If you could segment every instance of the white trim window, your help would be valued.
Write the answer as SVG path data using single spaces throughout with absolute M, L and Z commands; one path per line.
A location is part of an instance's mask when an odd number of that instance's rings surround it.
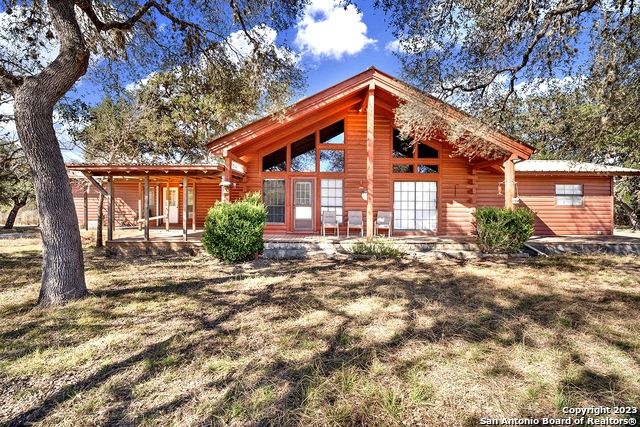
M 437 182 L 432 182 L 396 181 L 394 184 L 394 229 L 399 230 L 416 230 L 437 231 Z
M 263 203 L 265 204 L 267 211 L 267 223 L 274 223 L 283 224 L 285 221 L 285 179 L 265 179 L 263 182 Z
M 321 212 L 328 211 L 332 211 L 336 212 L 336 216 L 338 223 L 343 224 L 343 179 L 321 179 Z
M 555 193 L 556 199 L 556 206 L 583 206 L 583 184 L 556 184 L 556 189 Z

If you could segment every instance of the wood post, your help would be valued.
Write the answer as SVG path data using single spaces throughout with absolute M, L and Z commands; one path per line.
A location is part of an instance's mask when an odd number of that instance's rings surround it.
M 85 231 L 89 231 L 88 218 L 88 198 L 89 188 L 87 188 L 84 193 L 84 227 Z
M 368 95 L 367 118 L 367 141 L 366 143 L 367 157 L 367 238 L 368 242 L 372 240 L 374 235 L 374 166 L 374 140 L 375 122 L 374 104 L 375 100 L 374 96 L 375 88 L 373 81 L 370 85 Z
M 154 205 L 155 209 L 154 216 L 158 217 L 158 216 L 162 215 L 160 214 L 162 207 L 161 209 L 160 202 L 161 198 L 160 197 L 160 185 L 156 184 L 155 188 L 155 192 L 154 197 L 155 195 L 155 201 Z M 160 223 L 160 218 L 156 219 L 156 227 L 159 227 Z
M 192 193 L 193 197 L 192 212 L 192 230 L 195 234 L 197 226 L 196 221 L 196 184 L 195 179 L 192 185 L 193 188 Z
M 233 159 L 228 156 L 224 158 L 225 162 L 225 169 L 224 180 L 231 183 L 232 181 L 232 169 Z M 232 187 L 226 187 L 222 186 L 222 200 L 226 203 L 230 203 L 231 199 L 230 192 Z
M 170 231 L 170 222 L 169 224 L 170 216 L 170 189 L 171 185 L 168 181 L 166 186 L 165 207 L 165 217 L 166 231 Z
M 108 179 L 108 220 L 107 241 L 113 241 L 113 231 L 115 218 L 114 199 L 114 179 L 110 176 Z M 102 224 L 98 224 L 99 227 L 102 227 Z
M 505 198 L 505 208 L 513 210 L 514 208 L 513 198 L 515 197 L 515 169 L 513 160 L 517 158 L 517 155 L 513 154 L 504 163 L 504 174 L 505 190 L 504 194 Z
M 188 211 L 187 207 L 188 199 L 188 179 L 186 173 L 183 178 L 183 215 L 182 227 L 183 231 L 183 241 L 187 241 L 187 232 Z
M 138 219 L 137 217 L 138 223 L 138 231 L 142 230 L 142 222 L 139 221 L 143 219 L 143 211 L 142 207 L 143 207 L 142 183 L 140 180 L 138 183 Z
M 149 177 L 147 173 L 144 178 L 144 240 L 149 242 L 149 183 Z

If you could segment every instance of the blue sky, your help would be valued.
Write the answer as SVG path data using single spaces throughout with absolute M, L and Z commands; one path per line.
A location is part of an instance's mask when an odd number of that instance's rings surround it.
M 397 49 L 397 43 L 389 30 L 382 11 L 373 9 L 369 4 L 361 6 L 360 13 L 351 5 L 346 10 L 332 0 L 313 0 L 313 4 L 308 6 L 296 27 L 279 35 L 279 41 L 287 43 L 300 57 L 300 66 L 307 71 L 308 85 L 305 95 L 309 96 L 359 73 L 372 66 L 399 78 L 401 72 L 399 60 L 391 53 L 395 45 Z

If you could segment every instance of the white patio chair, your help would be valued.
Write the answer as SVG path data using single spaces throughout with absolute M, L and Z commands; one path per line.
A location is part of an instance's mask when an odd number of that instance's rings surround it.
M 362 211 L 348 211 L 347 232 L 347 236 L 349 238 L 350 228 L 360 229 L 360 235 L 363 236 L 363 218 Z
M 336 236 L 340 237 L 339 236 L 339 225 L 336 217 L 336 213 L 333 211 L 323 211 L 321 218 L 321 226 L 322 236 L 326 236 L 326 230 L 327 228 L 331 229 L 332 228 L 336 230 Z
M 377 219 L 374 225 L 374 234 L 378 234 L 378 229 L 388 229 L 388 237 L 391 237 L 392 233 L 392 212 L 386 211 L 378 211 Z

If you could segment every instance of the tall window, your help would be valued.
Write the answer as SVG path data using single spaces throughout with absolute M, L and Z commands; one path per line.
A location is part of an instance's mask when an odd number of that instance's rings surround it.
M 336 212 L 336 217 L 339 223 L 343 223 L 343 181 L 340 179 L 321 179 L 321 211 L 332 211 Z
M 291 172 L 316 172 L 316 163 L 315 134 L 311 134 L 291 144 L 291 164 L 290 168 Z
M 400 230 L 422 230 L 435 231 L 437 228 L 437 182 L 403 182 L 394 182 L 394 228 Z
M 191 186 L 187 188 L 187 213 L 188 219 L 193 219 L 194 196 L 194 188 Z
M 556 206 L 583 206 L 583 184 L 556 184 Z
M 263 202 L 267 209 L 267 223 L 285 223 L 285 180 L 281 179 L 265 179 L 263 182 Z
M 423 143 L 415 141 L 411 138 L 404 139 L 400 137 L 400 132 L 394 128 L 393 133 L 392 155 L 393 159 L 392 173 L 412 174 L 416 173 L 418 174 L 435 173 L 439 173 L 439 150 Z
M 263 163 L 262 170 L 266 172 L 286 172 L 287 168 L 286 157 L 286 147 L 283 147 L 275 151 L 264 156 L 262 160 Z

